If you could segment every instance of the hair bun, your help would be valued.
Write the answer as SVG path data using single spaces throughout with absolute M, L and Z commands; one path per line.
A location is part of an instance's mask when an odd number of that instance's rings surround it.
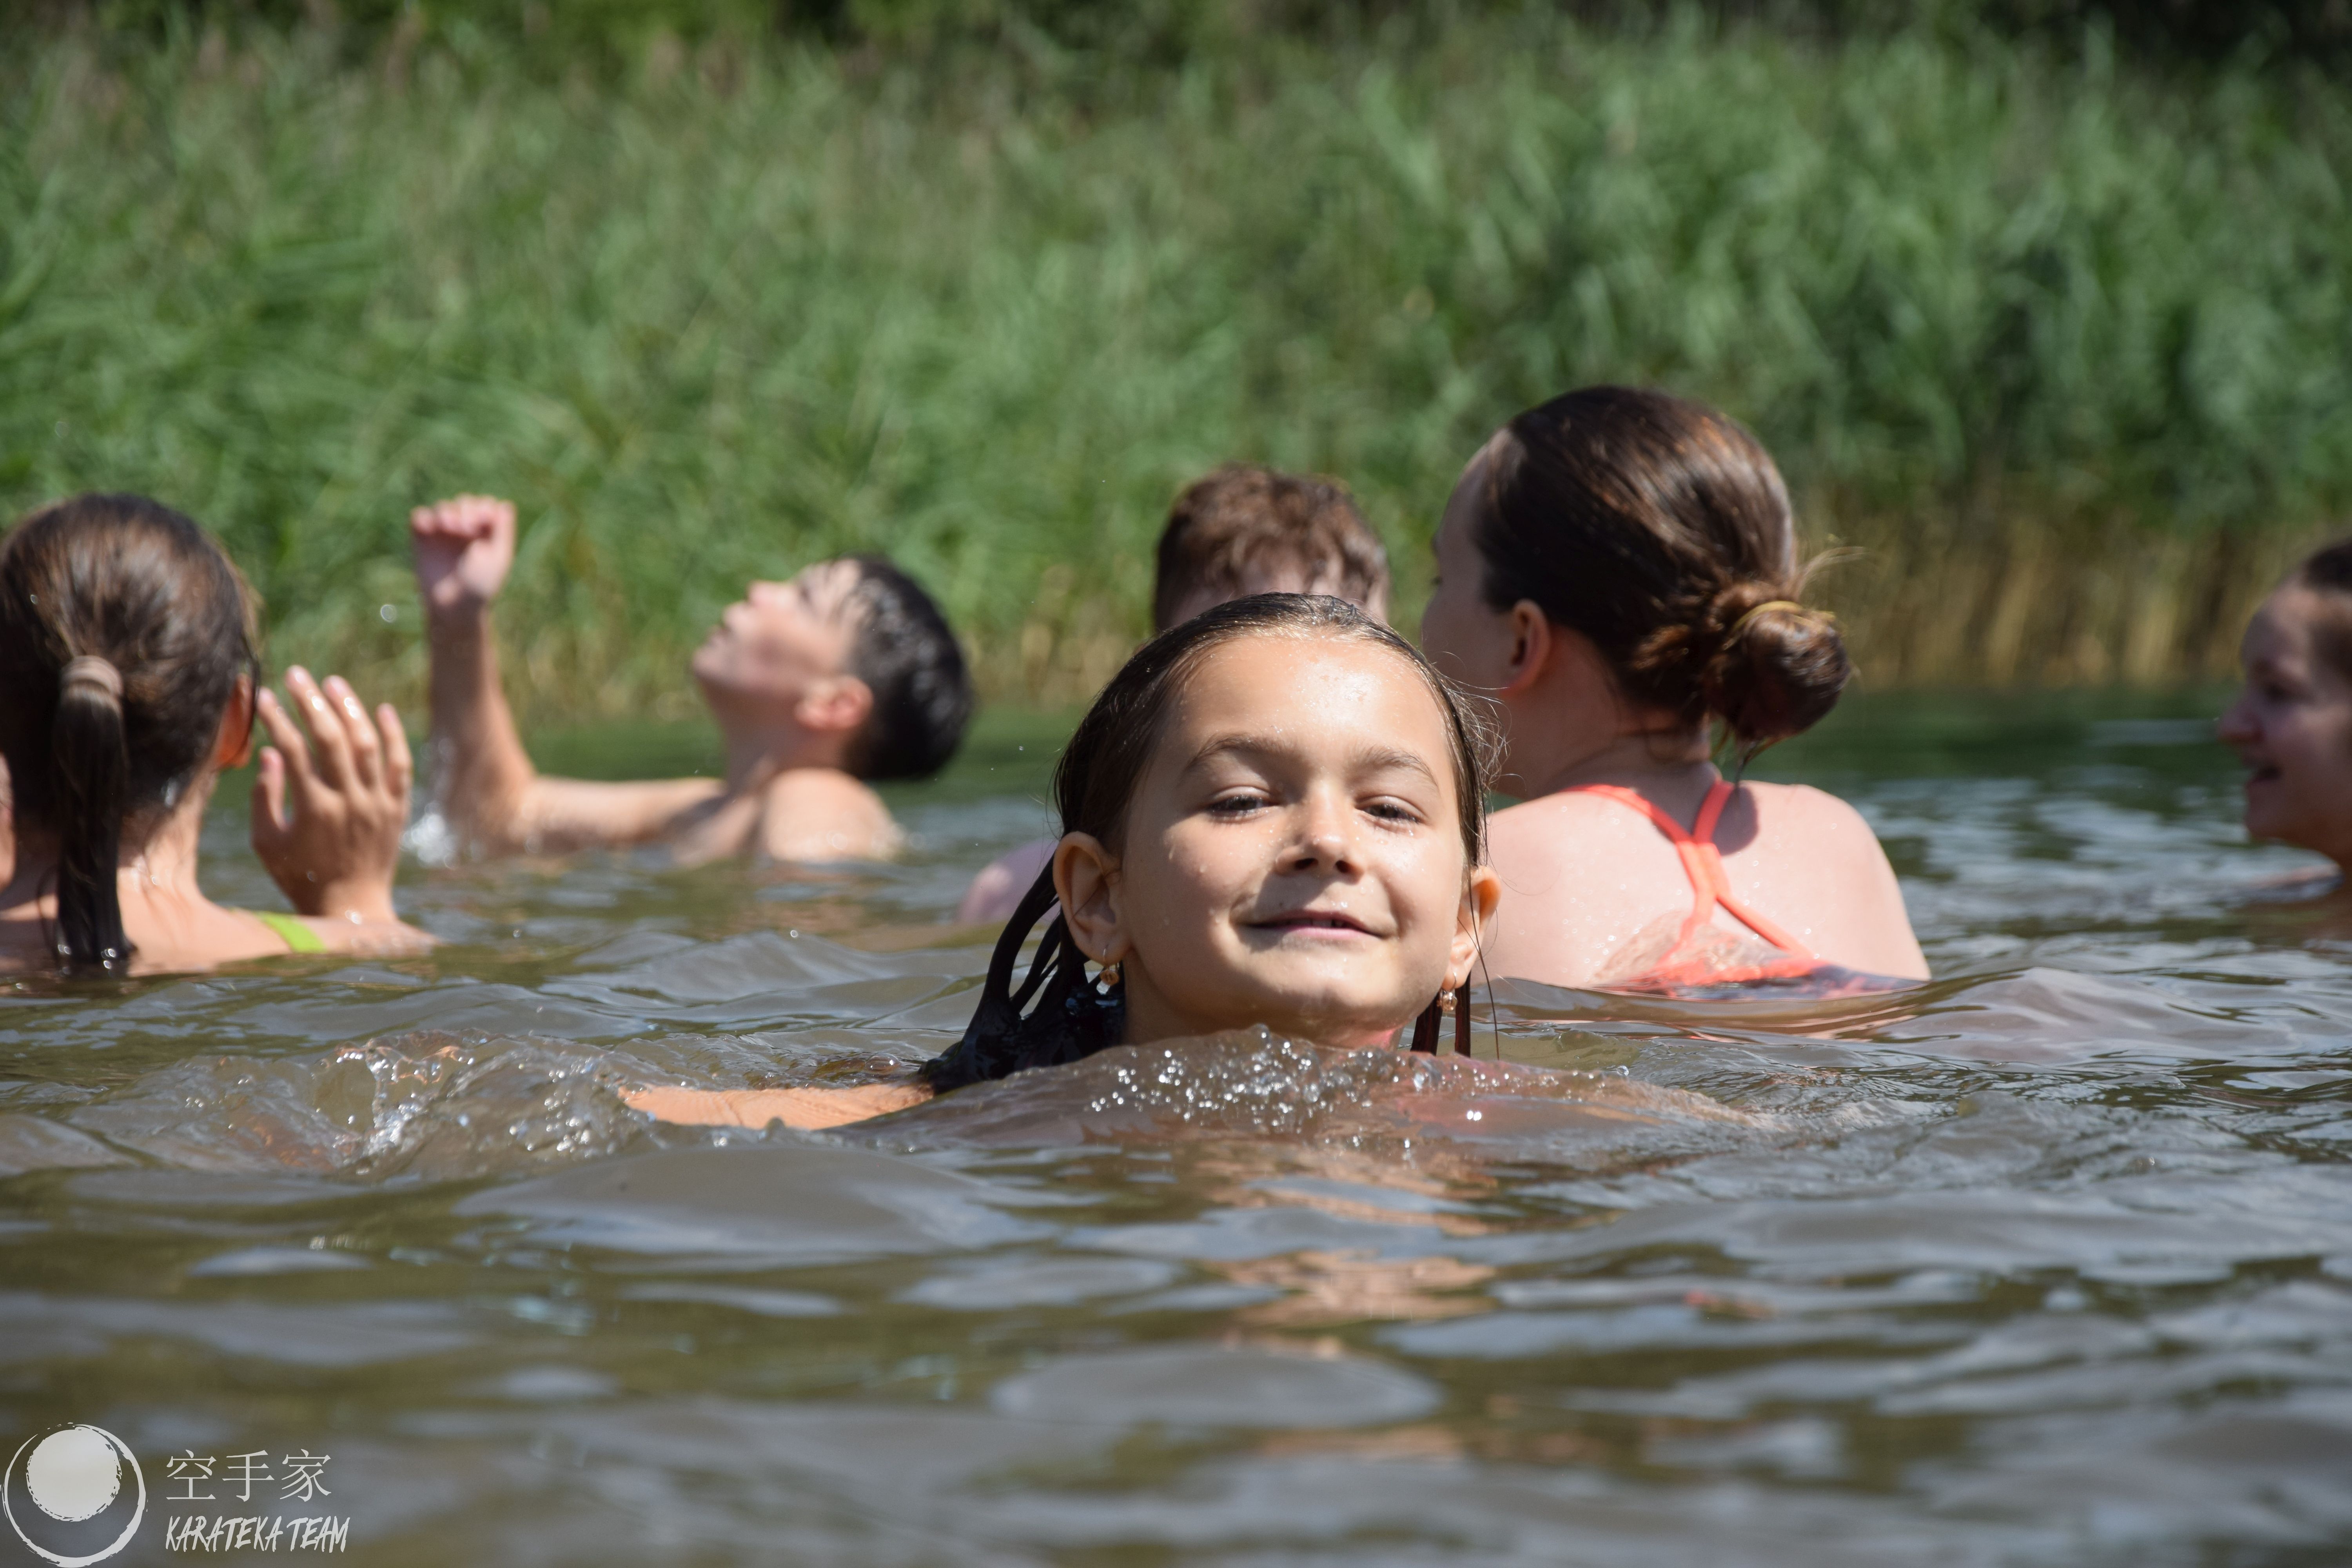
M 1763 582 L 1736 584 L 1716 595 L 1704 612 L 1693 651 L 1704 655 L 1696 676 L 1706 707 L 1724 720 L 1735 738 L 1748 747 L 1762 746 L 1804 731 L 1828 713 L 1851 677 L 1853 668 L 1834 616 L 1779 595 L 1783 590 Z

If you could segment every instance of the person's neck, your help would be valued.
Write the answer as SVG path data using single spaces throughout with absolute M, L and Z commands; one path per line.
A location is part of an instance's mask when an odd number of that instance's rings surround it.
M 1605 783 L 1642 790 L 1714 783 L 1718 774 L 1711 761 L 1704 728 L 1669 727 L 1630 729 L 1594 747 L 1561 751 L 1535 758 L 1523 769 L 1514 757 L 1498 784 L 1505 793 L 1532 800 L 1581 785 Z
M 730 797 L 754 794 L 788 771 L 815 768 L 841 769 L 843 749 L 836 738 L 818 735 L 795 724 L 768 727 L 728 726 L 722 730 L 726 752 L 725 792 Z
M 184 796 L 177 807 L 136 841 L 125 839 L 118 850 L 118 896 L 127 918 L 136 905 L 185 907 L 207 902 L 198 885 L 199 844 L 203 815 L 211 792 L 208 784 Z M 0 901 L 12 905 L 54 892 L 61 851 L 56 834 L 19 823 L 13 878 Z
M 1202 1037 L 1226 1032 L 1247 1025 L 1222 1024 L 1188 1013 L 1160 990 L 1132 959 L 1122 963 L 1123 1044 L 1142 1045 L 1167 1039 Z M 1339 1048 L 1359 1049 L 1398 1043 L 1400 1029 L 1370 1029 L 1355 1025 L 1311 1021 L 1295 1017 L 1286 1021 L 1257 1018 L 1277 1036 Z

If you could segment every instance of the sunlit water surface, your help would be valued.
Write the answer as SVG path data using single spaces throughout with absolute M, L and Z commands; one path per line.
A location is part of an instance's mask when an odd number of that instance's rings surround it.
M 630 858 L 406 871 L 403 906 L 448 944 L 420 961 L 282 960 L 217 976 L 0 993 L 0 1450 L 65 1421 L 124 1437 L 148 1474 L 151 1516 L 122 1561 L 162 1561 L 169 1515 L 332 1510 L 367 1563 L 2336 1563 L 2352 1546 L 2352 923 L 2264 890 L 2306 860 L 2243 844 L 2231 766 L 2188 700 L 1863 701 L 1765 771 L 1848 794 L 1886 838 L 1938 981 L 1906 996 L 1827 1003 L 1629 1001 L 1503 986 L 1502 1055 L 1557 1070 L 1473 1083 L 1428 1062 L 1328 1058 L 1261 1038 L 1109 1056 L 832 1136 L 657 1128 L 622 1106 L 615 1084 L 853 1081 L 937 1052 L 961 1028 L 986 946 L 942 925 L 971 869 L 1038 828 L 1051 729 L 1001 722 L 945 782 L 897 798 L 918 852 L 881 870 L 673 870 Z M 332 1501 L 167 1501 L 167 1456 L 329 1454 Z M 678 738 L 607 734 L 551 748 L 581 770 L 683 762 Z M 222 806 L 206 879 L 236 902 L 275 903 Z

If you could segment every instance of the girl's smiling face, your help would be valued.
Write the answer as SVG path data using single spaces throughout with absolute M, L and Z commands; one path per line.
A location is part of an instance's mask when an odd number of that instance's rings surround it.
M 1337 1047 L 1386 1044 L 1443 989 L 1467 984 L 1480 928 L 1492 913 L 1499 885 L 1492 871 L 1468 866 L 1446 719 L 1428 684 L 1394 652 L 1366 642 L 1266 633 L 1213 646 L 1184 679 L 1126 813 L 1117 851 L 1087 834 L 1068 834 L 1055 852 L 1055 886 L 1078 945 L 1097 960 L 1122 963 L 1131 1042 L 1260 1025 Z
M 2245 683 L 2219 722 L 2220 738 L 2235 749 L 2250 772 L 2245 783 L 2245 826 L 2251 835 L 2314 849 L 2352 868 L 2352 682 L 2319 644 L 2336 605 L 2315 590 L 2292 583 L 2273 593 L 2251 621 L 2241 647 Z

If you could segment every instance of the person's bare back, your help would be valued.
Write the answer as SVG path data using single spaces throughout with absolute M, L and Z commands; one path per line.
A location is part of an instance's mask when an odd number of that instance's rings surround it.
M 1570 986 L 1610 985 L 1654 973 L 1681 942 L 1696 897 L 1679 851 L 1647 817 L 1605 795 L 1568 790 L 1507 808 L 1491 821 L 1492 853 L 1506 889 L 1485 953 L 1492 972 Z M 1740 906 L 1762 913 L 1821 960 L 1868 973 L 1913 977 L 1926 973 L 1891 868 L 1865 821 L 1846 803 L 1809 786 L 1746 783 L 1731 796 L 1714 837 L 1731 889 Z M 1727 910 L 1717 908 L 1699 936 L 1727 971 L 1735 956 L 1766 963 L 1784 955 Z M 1705 790 L 1685 784 L 1655 791 L 1661 808 L 1689 828 Z

